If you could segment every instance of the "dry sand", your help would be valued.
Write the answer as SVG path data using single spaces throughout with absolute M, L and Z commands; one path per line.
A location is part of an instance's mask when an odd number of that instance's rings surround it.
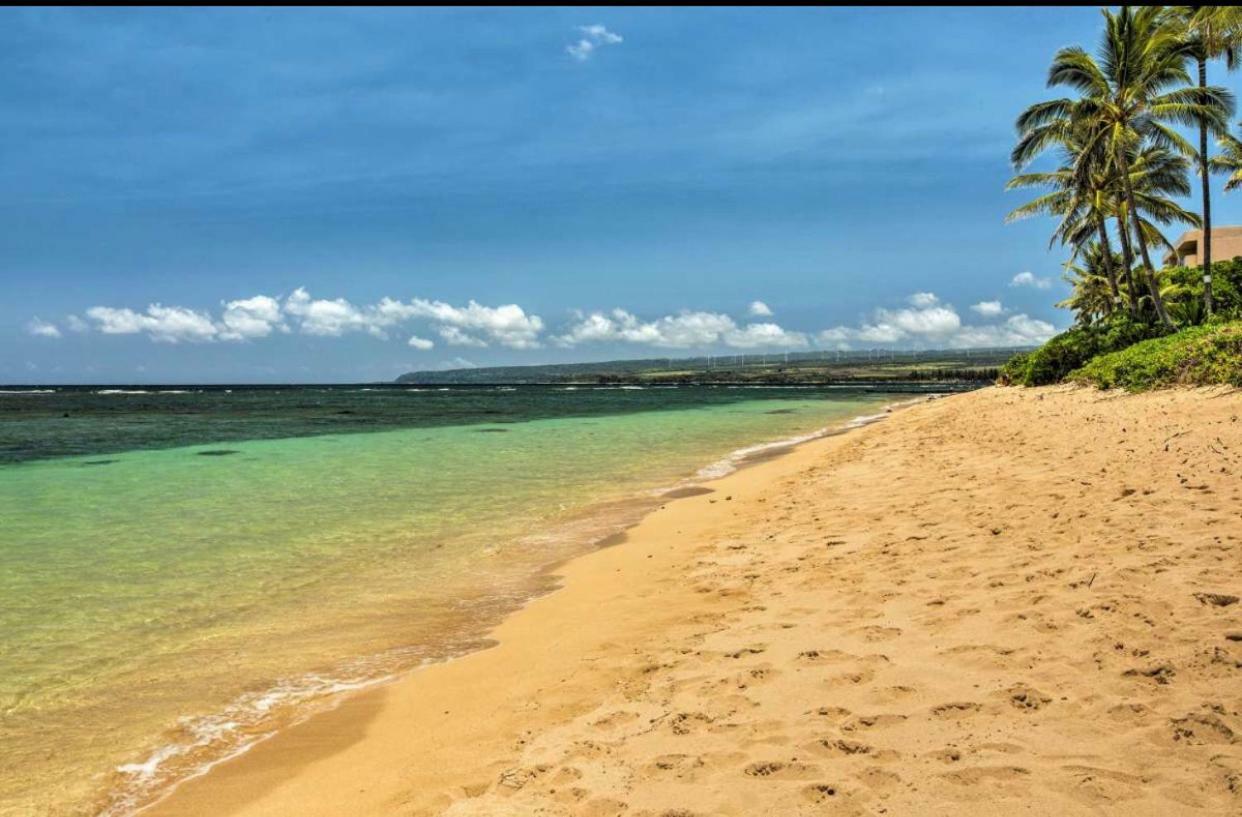
M 711 484 L 714 493 L 675 499 L 631 531 L 624 542 L 566 565 L 563 589 L 528 606 L 497 629 L 498 646 L 412 675 L 286 732 L 182 788 L 151 815 L 453 815 L 1058 815 L 1242 815 L 1242 549 L 1242 395 L 1235 391 L 1179 391 L 1136 396 L 1060 388 L 1052 390 L 992 389 L 918 405 L 874 426 L 809 444 Z

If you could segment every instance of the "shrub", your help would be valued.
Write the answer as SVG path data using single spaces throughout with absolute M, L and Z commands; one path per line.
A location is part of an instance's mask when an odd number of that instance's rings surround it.
M 1027 369 L 1032 352 L 1020 352 L 1015 354 L 1000 368 L 997 379 L 998 385 L 1021 385 L 1025 382 Z
M 1038 349 L 1015 356 L 1002 369 L 999 381 L 1006 385 L 1038 386 L 1060 382 L 1071 372 L 1083 366 L 1096 355 L 1124 348 L 1136 342 L 1152 337 L 1160 331 L 1157 326 L 1132 319 L 1127 314 L 1117 314 L 1098 322 L 1084 326 L 1076 326 L 1054 337 Z
M 1069 379 L 1076 382 L 1093 384 L 1101 388 L 1124 388 L 1130 391 L 1140 391 L 1168 386 L 1224 384 L 1242 386 L 1242 321 L 1185 329 L 1173 335 L 1143 341 L 1124 349 L 1097 357 L 1070 375 Z
M 1173 267 L 1162 270 L 1160 274 L 1161 290 L 1170 312 L 1180 325 L 1195 325 L 1204 322 L 1202 268 Z M 1242 319 L 1242 257 L 1212 263 L 1214 319 L 1225 321 Z

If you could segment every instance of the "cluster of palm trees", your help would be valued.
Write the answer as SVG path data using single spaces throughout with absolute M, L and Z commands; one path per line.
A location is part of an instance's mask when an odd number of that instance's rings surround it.
M 1017 118 L 1018 141 L 1010 157 L 1019 172 L 1044 153 L 1055 150 L 1059 164 L 1053 171 L 1018 173 L 1006 189 L 1038 187 L 1047 191 L 1010 213 L 1007 220 L 1047 214 L 1059 219 L 1052 240 L 1070 249 L 1067 277 L 1074 285 L 1074 294 L 1065 303 L 1085 322 L 1123 310 L 1137 318 L 1149 316 L 1170 329 L 1177 325 L 1162 296 L 1159 273 L 1152 261 L 1152 250 L 1172 249 L 1160 228 L 1181 223 L 1203 228 L 1203 316 L 1212 316 L 1210 173 L 1230 173 L 1225 190 L 1242 186 L 1242 142 L 1227 133 L 1235 102 L 1227 89 L 1206 84 L 1207 62 L 1223 58 L 1232 69 L 1242 48 L 1242 9 L 1230 6 L 1183 6 L 1104 9 L 1105 30 L 1096 55 L 1076 46 L 1061 49 L 1052 60 L 1048 86 L 1068 88 L 1074 95 L 1033 104 Z M 1174 198 L 1190 196 L 1192 167 L 1197 173 L 1202 191 L 1202 214 L 1183 208 Z M 1213 158 L 1208 155 L 1208 136 L 1216 138 L 1222 152 Z M 1198 130 L 1197 148 L 1178 128 Z M 1197 82 L 1190 76 L 1190 66 L 1198 66 Z M 1113 250 L 1113 235 L 1121 252 Z

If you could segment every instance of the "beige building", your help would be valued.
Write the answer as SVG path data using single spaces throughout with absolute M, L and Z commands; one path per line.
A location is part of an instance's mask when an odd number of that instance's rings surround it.
M 1229 260 L 1237 256 L 1242 256 L 1242 226 L 1214 227 L 1211 232 L 1212 244 L 1212 257 L 1213 263 L 1224 260 Z M 1193 230 L 1186 232 L 1173 243 L 1177 254 L 1165 253 L 1164 266 L 1175 265 L 1193 267 L 1201 264 L 1200 254 L 1203 230 Z

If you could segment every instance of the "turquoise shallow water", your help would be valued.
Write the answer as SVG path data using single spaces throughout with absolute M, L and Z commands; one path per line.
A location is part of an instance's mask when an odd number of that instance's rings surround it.
M 0 814 L 124 813 L 169 783 L 311 711 L 338 692 L 477 646 L 488 625 L 548 584 L 544 569 L 636 519 L 655 502 L 653 491 L 686 481 L 739 448 L 813 433 L 893 401 L 884 394 L 745 389 L 729 395 L 680 393 L 665 400 L 619 391 L 581 412 L 567 393 L 438 397 L 462 422 L 447 425 L 425 407 L 415 420 L 358 424 L 334 403 L 318 403 L 311 427 L 289 418 L 290 437 L 278 437 L 282 410 L 308 406 L 305 393 L 265 399 L 259 438 L 245 438 L 248 416 L 186 418 L 192 399 L 179 394 L 177 415 L 161 425 L 161 404 L 152 398 L 128 412 L 92 404 L 118 395 L 74 396 L 74 429 L 54 444 L 85 453 L 41 458 L 21 453 L 50 445 L 46 433 L 61 411 L 35 405 L 25 427 L 43 438 L 23 448 L 21 427 L 4 428 L 11 455 L 0 476 Z M 351 418 L 343 433 L 322 433 L 321 415 Z M 108 427 L 139 428 L 120 450 Z M 507 399 L 522 401 L 523 411 L 496 412 Z

